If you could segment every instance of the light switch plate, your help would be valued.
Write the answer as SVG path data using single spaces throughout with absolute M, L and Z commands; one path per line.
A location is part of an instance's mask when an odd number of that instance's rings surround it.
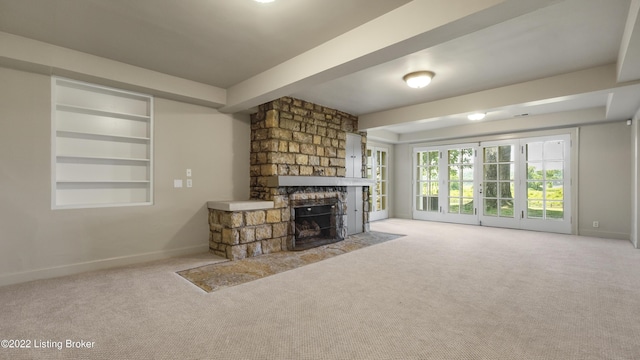
M 182 179 L 174 179 L 174 188 L 181 188 L 183 187 L 183 183 Z
M 186 175 L 187 177 L 191 177 L 192 175 L 192 170 L 190 169 L 186 169 Z

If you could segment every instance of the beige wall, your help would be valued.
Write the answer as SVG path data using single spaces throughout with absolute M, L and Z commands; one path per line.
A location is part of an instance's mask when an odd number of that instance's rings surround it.
M 584 235 L 624 239 L 629 240 L 631 235 L 631 183 L 632 179 L 631 162 L 631 127 L 624 122 L 618 122 L 580 127 L 579 174 L 579 209 L 578 228 L 579 234 Z M 593 228 L 593 221 L 599 221 L 599 228 Z
M 154 106 L 155 124 L 154 132 L 155 170 L 154 205 L 72 210 L 51 210 L 51 104 L 50 77 L 0 67 L 0 192 L 0 285 L 183 254 L 208 250 L 207 200 L 247 199 L 249 191 L 249 151 L 250 129 L 248 116 L 234 117 L 209 108 L 156 98 Z M 173 179 L 186 179 L 186 168 L 192 169 L 193 188 L 173 189 Z
M 393 204 L 393 217 L 408 219 L 412 218 L 413 177 L 413 154 L 412 150 L 414 145 L 408 144 L 395 145 L 393 160 L 395 170 L 392 174 L 393 178 L 392 191 L 393 197 L 390 199 Z
M 631 128 L 624 122 L 609 123 L 583 126 L 579 127 L 577 214 L 573 214 L 574 221 L 578 220 L 578 234 L 585 235 L 629 240 L 631 235 L 631 183 L 632 179 L 631 162 L 632 147 L 631 142 Z M 417 144 L 401 144 L 395 146 L 394 203 L 394 216 L 401 218 L 412 218 L 412 150 Z M 504 138 L 504 136 L 496 135 L 492 137 L 459 140 L 462 143 Z M 527 133 L 521 136 L 543 136 L 547 132 Z M 600 228 L 592 228 L 593 221 L 599 221 Z M 566 132 L 569 130 L 553 130 L 552 133 Z M 456 140 L 447 140 L 448 144 Z
M 638 123 L 640 120 L 640 109 L 635 115 L 632 121 L 631 134 L 631 163 L 630 165 L 632 173 L 631 188 L 630 190 L 631 194 L 631 241 L 636 248 L 640 248 L 640 245 L 638 237 L 638 221 L 640 221 L 640 211 L 639 207 L 640 203 L 640 194 L 639 190 L 640 180 L 640 159 L 639 155 L 640 137 L 640 127 Z

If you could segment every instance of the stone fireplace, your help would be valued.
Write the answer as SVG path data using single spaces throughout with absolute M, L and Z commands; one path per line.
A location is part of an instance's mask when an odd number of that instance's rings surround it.
M 286 97 L 259 106 L 258 111 L 251 115 L 250 190 L 250 201 L 235 201 L 209 202 L 210 250 L 216 254 L 234 260 L 273 252 L 305 249 L 342 240 L 347 237 L 348 191 L 361 191 L 364 211 L 348 216 L 358 216 L 364 225 L 364 231 L 368 230 L 368 193 L 371 182 L 362 178 L 366 164 L 365 152 L 366 134 L 357 133 L 357 117 L 339 111 L 296 99 Z M 363 158 L 353 178 L 347 177 L 347 134 L 357 134 L 361 136 L 357 145 Z

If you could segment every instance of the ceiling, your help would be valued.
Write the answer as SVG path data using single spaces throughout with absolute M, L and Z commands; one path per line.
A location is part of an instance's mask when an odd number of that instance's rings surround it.
M 0 31 L 179 77 L 225 90 L 228 102 L 219 109 L 226 112 L 249 111 L 258 104 L 283 96 L 292 96 L 361 116 L 361 127 L 391 142 L 403 142 L 402 137 L 449 127 L 463 126 L 469 122 L 465 117 L 472 109 L 488 113 L 484 122 L 514 119 L 535 115 L 604 107 L 605 122 L 632 118 L 640 106 L 640 42 L 635 23 L 639 5 L 637 0 L 282 0 L 267 4 L 244 0 L 0 0 Z M 430 70 L 436 73 L 431 85 L 422 89 L 410 89 L 402 81 L 402 75 L 415 70 Z
M 247 0 L 0 0 L 0 31 L 18 35 L 219 87 L 226 88 L 272 67 L 410 1 L 408 0 L 280 0 L 276 3 L 262 4 Z

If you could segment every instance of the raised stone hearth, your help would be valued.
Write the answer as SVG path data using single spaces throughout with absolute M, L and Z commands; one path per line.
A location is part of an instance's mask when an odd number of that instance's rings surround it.
M 251 200 L 235 202 L 209 202 L 210 250 L 216 254 L 233 260 L 281 251 L 301 249 L 342 240 L 347 236 L 347 186 L 357 186 L 362 191 L 363 211 L 356 216 L 362 216 L 365 232 L 368 228 L 368 194 L 370 181 L 358 177 L 346 178 L 347 133 L 357 133 L 357 118 L 349 114 L 293 98 L 282 98 L 260 106 L 257 113 L 251 115 L 250 190 Z M 324 211 L 326 217 L 296 224 L 296 208 L 310 209 L 322 205 L 330 205 L 330 214 Z M 366 153 L 366 135 L 358 132 L 363 137 L 360 146 L 362 155 Z M 367 158 L 363 156 L 362 168 L 357 171 L 358 175 L 364 174 Z M 301 234 L 308 238 L 304 246 L 300 242 Z M 298 217 L 305 216 L 298 210 Z
M 286 240 L 288 232 L 288 221 L 283 221 L 281 209 L 262 209 L 260 205 L 258 209 L 251 209 L 228 211 L 216 209 L 218 204 L 211 202 L 209 206 L 210 244 L 210 250 L 217 255 L 234 260 L 275 252 L 282 251 L 282 242 Z
M 243 210 L 225 210 L 229 202 L 209 202 L 210 248 L 213 253 L 233 260 L 286 250 L 299 250 L 321 245 L 342 240 L 346 237 L 346 188 L 342 187 L 281 187 L 282 194 L 277 196 L 277 201 L 262 201 L 254 202 L 254 210 L 245 205 Z M 326 232 L 320 241 L 315 241 L 311 244 L 301 245 L 296 246 L 295 209 L 306 206 L 315 206 L 320 204 L 329 204 L 335 206 L 332 220 L 335 227 L 330 233 L 330 238 Z

